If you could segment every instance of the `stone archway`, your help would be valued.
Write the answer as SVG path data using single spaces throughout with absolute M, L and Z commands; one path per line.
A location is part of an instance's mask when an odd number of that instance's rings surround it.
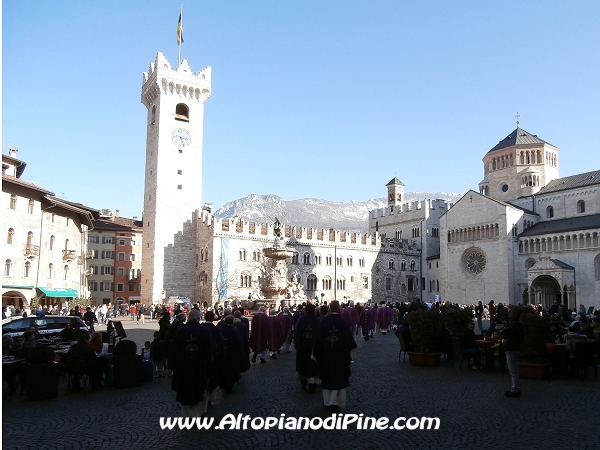
M 530 296 L 529 294 L 530 303 L 536 305 L 541 303 L 543 307 L 548 308 L 557 300 L 560 305 L 562 302 L 562 290 L 560 285 L 554 277 L 547 275 L 543 275 L 534 279 L 531 285 L 531 289 L 529 290 Z
M 5 308 L 6 306 L 13 305 L 17 309 L 23 309 L 28 303 L 25 297 L 22 293 L 18 291 L 13 290 L 3 293 L 2 298 L 2 308 Z

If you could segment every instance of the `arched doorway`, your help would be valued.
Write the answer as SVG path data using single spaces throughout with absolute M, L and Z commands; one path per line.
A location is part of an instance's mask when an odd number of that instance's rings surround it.
M 5 292 L 2 296 L 2 307 L 4 308 L 7 306 L 11 305 L 18 309 L 23 309 L 24 305 L 28 304 L 23 294 L 17 291 L 9 291 Z
M 549 275 L 543 275 L 538 277 L 532 282 L 530 292 L 530 302 L 536 305 L 541 303 L 543 307 L 548 308 L 556 301 L 560 304 L 562 303 L 562 290 L 557 280 Z

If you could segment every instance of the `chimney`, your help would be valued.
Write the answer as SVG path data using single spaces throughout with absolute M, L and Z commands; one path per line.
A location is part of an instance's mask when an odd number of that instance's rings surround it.
M 17 156 L 18 150 L 16 148 L 12 147 L 9 150 L 9 155 L 12 157 L 16 158 Z
M 120 210 L 118 209 L 116 209 L 115 213 L 115 217 L 118 217 L 116 218 L 120 217 Z

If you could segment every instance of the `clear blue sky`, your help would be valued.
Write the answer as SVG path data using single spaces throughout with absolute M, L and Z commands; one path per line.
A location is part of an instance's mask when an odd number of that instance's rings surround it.
M 302 1 L 197 1 L 184 3 L 184 40 L 182 55 L 196 72 L 208 65 L 213 67 L 213 92 L 205 107 L 203 201 L 219 206 L 249 194 L 276 194 L 287 200 L 312 197 L 335 201 L 362 200 L 385 196 L 385 184 L 396 175 L 405 183 L 407 191 L 462 192 L 476 188 L 483 175 L 481 160 L 486 152 L 516 127 L 515 113 L 521 113 L 521 127 L 560 148 L 560 176 L 599 169 L 600 91 L 600 1 L 569 1 Z M 2 153 L 12 146 L 19 149 L 18 157 L 28 163 L 23 179 L 56 192 L 59 196 L 97 208 L 119 209 L 124 216 L 142 215 L 146 110 L 140 102 L 142 75 L 160 50 L 174 64 L 178 58 L 175 33 L 181 1 L 4 1 L 2 7 Z

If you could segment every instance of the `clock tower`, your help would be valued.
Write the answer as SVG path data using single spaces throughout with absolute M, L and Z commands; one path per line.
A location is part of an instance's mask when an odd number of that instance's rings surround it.
M 149 71 L 143 74 L 141 101 L 148 109 L 147 122 L 143 224 L 143 240 L 141 294 L 142 302 L 147 305 L 159 302 L 169 294 L 164 292 L 163 284 L 164 274 L 164 248 L 173 243 L 174 235 L 181 231 L 185 222 L 191 219 L 193 211 L 201 208 L 202 164 L 204 104 L 211 94 L 211 66 L 193 73 L 186 59 L 174 70 L 163 54 L 159 52 L 154 63 L 150 64 Z

